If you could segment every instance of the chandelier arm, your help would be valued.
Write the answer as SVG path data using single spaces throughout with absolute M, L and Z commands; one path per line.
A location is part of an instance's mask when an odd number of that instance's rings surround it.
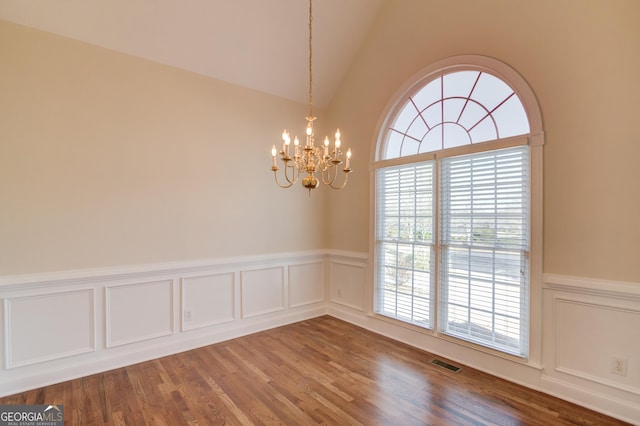
M 273 170 L 274 174 L 275 181 L 278 187 L 282 188 L 286 188 L 285 189 L 290 187 L 296 182 L 290 182 L 289 180 L 289 183 L 285 185 L 283 185 L 279 182 L 277 174 L 277 170 Z
M 321 177 L 323 184 L 331 186 L 337 177 L 338 171 L 337 166 L 330 166 L 325 169 L 321 172 Z M 330 172 L 333 170 L 333 173 Z M 331 174 L 333 174 L 332 178 Z
M 284 171 L 284 176 L 287 182 L 289 182 L 290 186 L 294 184 L 298 181 L 300 175 L 300 171 L 299 170 L 295 165 L 291 165 L 285 164 Z M 291 169 L 291 179 L 289 176 L 288 169 Z M 296 176 L 296 172 L 297 170 L 297 174 Z
M 332 180 L 332 183 L 328 184 L 332 189 L 337 190 L 344 189 L 347 184 L 349 175 L 351 171 L 352 170 L 346 171 L 343 170 L 345 174 L 345 178 L 341 186 L 334 186 Z

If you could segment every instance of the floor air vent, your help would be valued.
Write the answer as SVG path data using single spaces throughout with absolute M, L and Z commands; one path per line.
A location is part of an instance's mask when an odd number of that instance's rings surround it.
M 438 366 L 445 368 L 455 373 L 460 372 L 461 368 L 448 363 L 438 359 L 433 359 L 429 362 L 431 363 Z

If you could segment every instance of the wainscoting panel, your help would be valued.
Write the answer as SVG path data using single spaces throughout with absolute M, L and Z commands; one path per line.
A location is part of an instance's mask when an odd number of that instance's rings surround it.
M 169 335 L 173 333 L 173 280 L 158 281 L 108 286 L 106 288 L 106 324 L 107 335 L 106 347 L 112 347 L 137 342 Z
M 324 262 L 316 262 L 293 265 L 289 265 L 289 308 L 299 307 L 311 304 L 324 302 Z
M 242 318 L 249 318 L 273 312 L 282 311 L 285 305 L 284 297 L 285 293 L 284 272 L 284 267 L 276 267 L 241 271 L 241 296 Z
M 366 262 L 347 261 L 339 259 L 331 259 L 330 263 L 331 301 L 338 304 L 361 311 L 365 311 Z
M 633 392 L 640 392 L 640 338 L 631 338 L 627 334 L 629 330 L 640 330 L 640 310 L 617 306 L 579 301 L 555 297 L 555 326 L 556 362 L 555 370 L 561 372 Z M 615 359 L 620 361 L 619 370 L 615 370 Z
M 63 358 L 94 351 L 95 347 L 95 319 L 94 294 L 92 288 L 83 290 L 9 298 L 4 298 L 5 326 L 5 357 L 7 369 Z
M 182 316 L 181 320 L 182 330 L 190 330 L 229 322 L 235 319 L 235 273 L 220 273 L 218 274 L 197 275 L 182 278 L 181 292 L 182 300 L 181 308 Z
M 636 337 L 640 328 L 640 285 L 552 275 L 545 275 L 544 294 L 544 334 L 543 349 L 544 369 L 542 379 L 543 388 L 549 392 L 591 407 L 625 420 L 640 423 L 640 340 Z

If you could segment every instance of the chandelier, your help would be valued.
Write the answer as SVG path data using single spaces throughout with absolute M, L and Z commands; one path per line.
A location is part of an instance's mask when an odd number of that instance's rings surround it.
M 346 186 L 349 174 L 353 171 L 350 167 L 351 149 L 347 150 L 343 169 L 344 177 L 340 186 L 336 181 L 338 175 L 339 167 L 343 163 L 341 147 L 341 137 L 339 129 L 336 130 L 333 150 L 330 147 L 329 137 L 325 137 L 323 146 L 315 146 L 313 124 L 316 118 L 313 114 L 312 96 L 312 0 L 309 0 L 309 96 L 306 132 L 306 143 L 302 147 L 296 135 L 293 141 L 293 148 L 291 148 L 291 138 L 286 128 L 282 134 L 282 148 L 279 152 L 283 167 L 284 183 L 279 182 L 278 174 L 279 168 L 277 164 L 277 156 L 278 152 L 274 144 L 271 151 L 273 163 L 271 169 L 274 173 L 276 184 L 282 188 L 289 188 L 298 182 L 303 175 L 302 185 L 309 190 L 309 195 L 312 189 L 318 188 L 320 182 L 334 189 L 341 189 Z M 314 174 L 319 173 L 320 180 Z

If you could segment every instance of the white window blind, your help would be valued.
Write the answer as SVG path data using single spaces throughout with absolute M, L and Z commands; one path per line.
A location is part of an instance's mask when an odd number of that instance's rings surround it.
M 434 256 L 434 205 L 433 200 L 434 162 L 430 161 L 394 167 L 377 169 L 376 249 L 377 285 L 375 311 L 380 314 L 425 327 L 432 328 L 432 297 L 433 291 L 432 260 Z
M 439 329 L 443 333 L 523 357 L 528 353 L 528 316 L 529 191 L 529 147 L 521 146 L 512 148 L 442 159 L 440 165 L 440 263 L 439 267 L 440 311 Z

